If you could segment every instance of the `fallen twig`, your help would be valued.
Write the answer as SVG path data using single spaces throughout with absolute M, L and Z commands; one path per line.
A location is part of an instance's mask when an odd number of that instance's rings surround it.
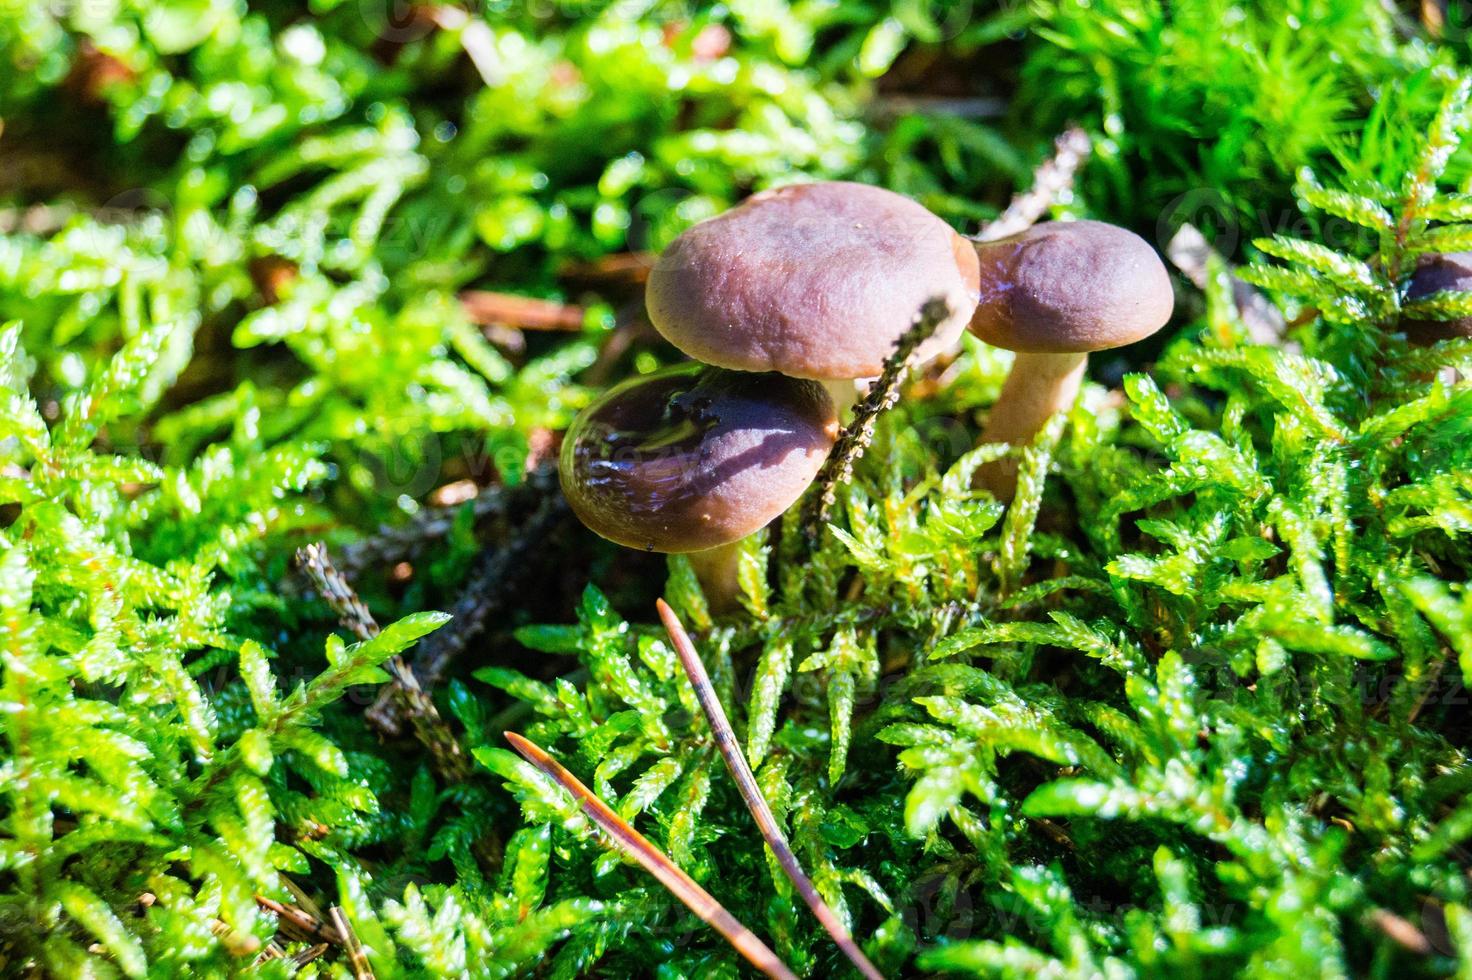
M 383 525 L 372 538 L 344 547 L 338 565 L 347 576 L 353 577 L 370 566 L 390 565 L 413 557 L 450 533 L 461 510 L 466 504 L 462 502 L 451 505 L 426 507 L 404 524 L 396 526 Z M 530 511 L 547 493 L 554 492 L 556 483 L 555 467 L 548 465 L 533 470 L 523 482 L 510 486 L 498 485 L 482 488 L 469 503 L 474 521 L 478 523 L 491 518 L 513 514 L 523 509 Z
M 613 848 L 631 858 L 652 875 L 699 918 L 720 933 L 747 961 L 768 976 L 782 980 L 796 980 L 795 975 L 764 942 L 747 928 L 657 847 L 620 817 L 600 798 L 536 744 L 513 732 L 504 735 L 516 751 L 573 796 L 582 812 L 602 831 Z
M 496 48 L 496 39 L 486 22 L 482 19 L 471 15 L 459 7 L 446 4 L 434 4 L 429 7 L 428 18 L 435 26 L 448 31 L 459 31 L 461 45 L 486 85 L 493 88 L 503 84 L 505 68 Z
M 690 638 L 676 614 L 662 598 L 655 601 L 658 612 L 680 659 L 696 696 L 709 723 L 718 749 L 723 757 L 753 818 L 781 868 L 831 937 L 862 975 L 870 980 L 883 980 L 882 976 L 861 950 L 835 912 L 828 906 L 801 867 L 760 789 L 711 684 L 710 679 Z
M 469 776 L 470 766 L 464 753 L 430 697 L 422 690 L 415 675 L 400 656 L 394 655 L 387 664 L 392 679 L 389 686 L 392 696 L 399 698 L 406 710 L 418 738 L 428 751 L 441 777 L 452 783 L 462 782 Z M 317 543 L 301 548 L 297 554 L 298 563 L 312 580 L 324 599 L 338 614 L 341 624 L 365 642 L 378 635 L 380 628 L 370 611 L 332 563 L 324 545 Z
M 900 386 L 914 353 L 951 314 L 950 307 L 944 299 L 934 298 L 924 304 L 911 327 L 900 337 L 881 374 L 862 401 L 855 406 L 852 420 L 839 437 L 815 479 L 818 490 L 807 499 L 800 524 L 808 544 L 815 542 L 836 498 L 836 486 L 850 478 L 855 462 L 863 455 L 872 439 L 877 418 L 897 402 Z
M 1053 155 L 1036 169 L 1031 187 L 1015 196 L 1001 215 L 983 227 L 974 238 L 979 241 L 994 241 L 1020 233 L 1039 221 L 1066 190 L 1071 189 L 1077 170 L 1091 153 L 1091 142 L 1087 134 L 1079 127 L 1070 127 L 1056 138 Z
M 535 513 L 499 548 L 486 550 L 467 579 L 460 597 L 451 609 L 452 620 L 418 645 L 410 672 L 424 692 L 432 690 L 444 676 L 451 662 L 465 650 L 469 643 L 483 633 L 493 614 L 504 608 L 510 593 L 510 584 L 531 554 L 545 544 L 547 538 L 567 514 L 567 504 L 559 491 L 550 488 Z M 395 734 L 402 730 L 402 711 L 393 688 L 383 691 L 368 712 L 369 718 L 380 730 Z
M 343 940 L 355 980 L 375 980 L 374 974 L 358 939 L 340 906 L 333 906 L 329 911 L 329 915 Z
M 1406 919 L 1386 909 L 1377 907 L 1368 913 L 1368 921 L 1390 939 L 1408 951 L 1422 955 L 1430 955 L 1436 951 L 1424 932 Z
M 258 895 L 254 898 L 258 905 L 276 915 L 280 924 L 288 925 L 306 939 L 314 939 L 334 945 L 344 945 L 344 936 L 333 927 L 302 910 L 282 903 L 264 896 Z
M 468 317 L 477 325 L 509 327 L 520 330 L 576 332 L 582 330 L 586 317 L 586 310 L 580 306 L 506 293 L 481 290 L 468 290 L 460 293 L 460 302 Z
M 571 260 L 560 266 L 557 273 L 560 278 L 621 283 L 632 285 L 642 285 L 648 278 L 657 257 L 651 252 L 624 252 L 611 254 L 590 260 Z

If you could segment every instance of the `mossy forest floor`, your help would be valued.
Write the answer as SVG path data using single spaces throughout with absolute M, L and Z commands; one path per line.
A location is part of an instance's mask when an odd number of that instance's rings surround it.
M 543 745 L 807 978 L 852 971 L 765 852 L 653 610 L 664 596 L 689 625 L 764 793 L 818 887 L 887 976 L 1350 977 L 1472 976 L 1472 708 L 1472 340 L 1410 345 L 1403 321 L 1472 315 L 1465 293 L 1406 300 L 1420 255 L 1472 249 L 1469 35 L 1464 5 L 1366 0 L 894 0 L 443 4 L 405 0 L 111 0 L 0 4 L 0 967 L 7 976 L 739 976 L 751 969 L 652 878 L 612 852 L 562 792 L 507 747 L 507 729 Z M 976 443 L 1009 357 L 977 342 L 908 380 L 810 549 L 792 516 L 746 546 L 741 612 L 712 620 L 687 562 L 617 550 L 576 524 L 556 491 L 556 440 L 578 408 L 612 383 L 679 359 L 642 317 L 649 253 L 755 190 L 800 178 L 864 180 L 910 195 L 968 233 L 996 218 L 1075 123 L 1093 151 L 1048 214 L 1115 221 L 1176 256 L 1177 316 L 1156 340 L 1095 360 L 1082 400 L 1021 453 L 1021 491 L 1008 506 L 971 487 Z M 415 667 L 419 693 L 386 695 Z

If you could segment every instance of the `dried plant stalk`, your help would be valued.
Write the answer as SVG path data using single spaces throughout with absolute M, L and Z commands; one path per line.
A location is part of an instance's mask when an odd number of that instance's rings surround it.
M 839 437 L 815 479 L 818 490 L 808 498 L 800 525 L 809 544 L 814 543 L 836 499 L 836 487 L 851 477 L 854 464 L 862 457 L 872 439 L 878 417 L 898 401 L 899 389 L 914 353 L 950 315 L 951 309 L 944 299 L 934 297 L 922 306 L 913 325 L 897 340 L 895 352 L 886 360 L 884 369 L 865 397 L 855 408 L 852 420 Z
M 858 946 L 837 915 L 823 899 L 799 863 L 775 818 L 758 785 L 690 637 L 675 613 L 662 598 L 655 604 L 712 730 L 716 744 L 727 765 L 750 812 L 783 871 L 835 942 L 863 976 L 871 980 L 883 980 L 882 975 Z
M 413 671 L 400 656 L 394 655 L 387 664 L 393 679 L 391 687 L 405 707 L 416 736 L 428 751 L 441 777 L 452 783 L 463 782 L 471 772 L 467 757 L 430 697 L 420 686 Z M 298 550 L 297 560 L 325 600 L 338 615 L 342 625 L 364 642 L 380 634 L 380 628 L 372 614 L 355 591 L 333 564 L 323 544 L 315 543 Z
M 515 750 L 574 797 L 583 813 L 598 826 L 615 849 L 635 860 L 703 921 L 720 933 L 745 959 L 767 976 L 781 980 L 796 980 L 796 976 L 763 941 L 748 929 L 666 855 L 618 815 L 600 798 L 536 744 L 515 733 L 505 732 L 505 736 Z

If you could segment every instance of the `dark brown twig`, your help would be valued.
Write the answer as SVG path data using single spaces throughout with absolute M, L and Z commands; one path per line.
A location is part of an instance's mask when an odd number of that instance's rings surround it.
M 765 974 L 778 980 L 796 980 L 795 975 L 764 942 L 747 928 L 657 847 L 620 817 L 600 798 L 536 744 L 515 733 L 505 732 L 505 736 L 516 751 L 573 796 L 581 811 L 602 831 L 611 847 L 635 861 L 654 877 L 699 918 L 717 931 L 750 963 Z
M 872 439 L 878 417 L 898 401 L 899 389 L 914 353 L 951 314 L 950 307 L 944 299 L 934 298 L 924 303 L 914 323 L 899 339 L 881 374 L 864 399 L 855 406 L 853 419 L 840 435 L 814 481 L 818 487 L 805 505 L 800 526 L 809 545 L 815 543 L 836 499 L 836 486 L 850 479 L 855 462 L 862 457 Z
M 567 504 L 559 491 L 550 489 L 535 512 L 501 547 L 485 551 L 468 577 L 460 597 L 451 609 L 452 620 L 419 644 L 409 671 L 424 691 L 432 690 L 444 676 L 452 662 L 485 630 L 493 615 L 504 608 L 508 598 L 511 582 L 534 550 L 541 547 L 567 514 Z M 402 713 L 393 689 L 386 689 L 369 709 L 368 716 L 380 730 L 396 734 L 402 729 Z
M 388 661 L 392 696 L 397 697 L 406 709 L 417 737 L 428 751 L 441 777 L 451 783 L 463 782 L 469 776 L 470 767 L 465 754 L 429 696 L 421 689 L 416 677 L 401 657 L 396 655 Z M 332 563 L 324 545 L 316 543 L 300 549 L 297 554 L 298 563 L 310 578 L 324 599 L 338 615 L 342 625 L 364 642 L 376 637 L 380 629 L 373 615 Z
M 1002 214 L 982 228 L 975 237 L 977 241 L 994 241 L 1020 233 L 1040 220 L 1061 195 L 1072 187 L 1076 173 L 1091 152 L 1091 142 L 1086 132 L 1075 125 L 1056 137 L 1053 155 L 1036 169 L 1031 187 L 1015 196 Z
M 276 915 L 279 923 L 288 926 L 297 933 L 308 939 L 314 939 L 334 945 L 344 945 L 344 936 L 333 927 L 302 910 L 282 903 L 264 896 L 258 895 L 254 898 L 258 905 Z
M 525 480 L 514 485 L 496 485 L 482 488 L 471 501 L 452 505 L 426 507 L 402 525 L 380 527 L 374 537 L 348 546 L 341 553 L 339 567 L 348 577 L 354 577 L 362 570 L 375 565 L 390 565 L 413 557 L 450 533 L 461 510 L 469 505 L 475 522 L 512 515 L 524 509 L 530 512 L 547 494 L 555 491 L 557 481 L 555 467 L 544 465 L 530 472 Z
M 718 749 L 723 757 L 753 818 L 781 868 L 828 933 L 861 974 L 869 980 L 883 980 L 882 976 L 858 946 L 837 915 L 823 899 L 799 863 L 759 787 L 712 686 L 707 672 L 688 634 L 675 613 L 663 599 L 657 599 L 657 610 L 684 667 L 687 677 L 709 723 Z

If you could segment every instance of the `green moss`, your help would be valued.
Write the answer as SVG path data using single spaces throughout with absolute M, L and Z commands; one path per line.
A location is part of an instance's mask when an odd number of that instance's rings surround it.
M 663 593 L 691 626 L 763 789 L 819 888 L 889 974 L 1112 976 L 1441 976 L 1472 972 L 1466 842 L 1472 835 L 1465 684 L 1472 679 L 1472 341 L 1414 348 L 1396 331 L 1399 317 L 1472 315 L 1466 296 L 1404 300 L 1417 255 L 1472 245 L 1464 138 L 1469 90 L 1455 10 L 1443 45 L 1383 6 L 1346 1 L 1041 4 L 962 11 L 908 4 L 486 6 L 474 27 L 384 20 L 376 3 L 172 1 L 0 9 L 0 158 L 0 847 L 0 960 L 8 972 L 54 975 L 353 975 L 338 946 L 303 966 L 257 958 L 274 936 L 290 957 L 312 944 L 282 932 L 260 901 L 341 906 L 377 975 L 739 975 L 741 961 L 651 879 L 609 853 L 567 798 L 502 744 L 509 727 L 547 747 L 808 977 L 848 969 L 769 859 L 652 614 Z M 886 415 L 811 551 L 793 515 L 745 548 L 743 614 L 713 622 L 688 563 L 656 564 L 562 529 L 513 571 L 540 591 L 501 606 L 433 693 L 475 769 L 456 781 L 409 737 L 385 742 L 364 714 L 393 657 L 460 628 L 425 609 L 472 610 L 488 577 L 476 554 L 504 546 L 520 511 L 431 510 L 434 489 L 464 478 L 542 492 L 526 471 L 599 385 L 674 357 L 630 329 L 638 289 L 575 269 L 610 252 L 650 249 L 756 188 L 809 175 L 882 181 L 968 226 L 997 213 L 1067 119 L 1093 130 L 1097 154 L 1056 214 L 1102 216 L 1163 241 L 1182 217 L 1199 220 L 1291 322 L 1281 343 L 1254 342 L 1221 259 L 1212 259 L 1205 291 L 1186 289 L 1166 347 L 1101 363 L 1078 405 L 1022 450 L 1019 496 L 1005 507 L 970 482 L 997 448 L 972 448 L 1007 364 L 979 343 Z M 508 290 L 582 305 L 583 328 L 493 346 L 456 301 L 462 288 Z M 345 556 L 385 632 L 351 646 L 290 562 L 297 546 L 322 537 Z M 1001 116 L 940 115 L 913 100 L 937 94 L 1004 99 Z M 432 519 L 441 526 L 415 549 L 389 547 Z

